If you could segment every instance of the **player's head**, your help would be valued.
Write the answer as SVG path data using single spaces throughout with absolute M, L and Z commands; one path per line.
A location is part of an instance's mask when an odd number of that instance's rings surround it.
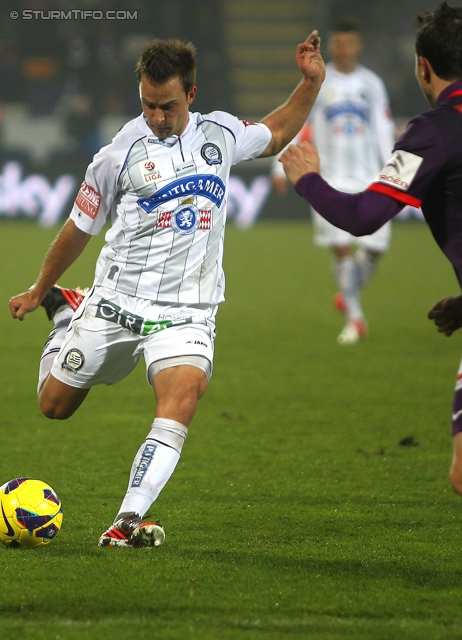
M 362 41 L 360 31 L 358 25 L 353 21 L 349 19 L 343 19 L 331 29 L 328 45 L 329 52 L 335 66 L 340 71 L 346 73 L 352 72 L 357 65 L 359 55 L 362 49 Z
M 436 9 L 425 14 L 417 17 L 416 53 L 418 64 L 422 64 L 421 58 L 426 59 L 430 64 L 435 74 L 442 80 L 451 81 L 462 79 L 462 7 L 452 7 L 445 1 L 440 3 Z
M 145 47 L 137 63 L 136 70 L 140 91 L 140 96 L 144 113 L 148 124 L 156 136 L 162 139 L 174 135 L 180 135 L 187 125 L 189 106 L 194 99 L 196 92 L 195 80 L 196 74 L 196 68 L 195 47 L 190 43 L 186 43 L 176 40 L 156 40 Z
M 143 74 L 153 84 L 163 84 L 173 78 L 178 78 L 187 97 L 196 80 L 196 51 L 193 43 L 187 43 L 176 40 L 159 40 L 158 38 L 145 47 L 138 61 L 136 68 L 136 73 L 139 83 Z

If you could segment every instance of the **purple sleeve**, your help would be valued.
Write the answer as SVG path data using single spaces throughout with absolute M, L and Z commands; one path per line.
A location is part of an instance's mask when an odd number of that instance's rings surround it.
M 355 194 L 350 194 L 338 191 L 332 187 L 317 173 L 308 173 L 300 178 L 295 186 L 296 191 L 321 215 L 328 221 L 337 227 L 357 236 L 368 235 L 376 231 L 397 214 L 404 207 L 403 203 L 399 202 L 388 196 L 374 191 L 366 191 Z

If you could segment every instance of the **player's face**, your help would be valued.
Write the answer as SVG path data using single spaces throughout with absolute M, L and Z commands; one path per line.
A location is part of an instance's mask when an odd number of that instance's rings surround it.
M 352 72 L 356 67 L 359 55 L 362 49 L 362 44 L 361 39 L 358 33 L 353 32 L 335 32 L 331 34 L 329 42 L 328 50 L 336 68 L 340 71 L 346 73 Z
M 192 87 L 187 96 L 178 78 L 172 78 L 163 84 L 152 84 L 144 74 L 139 84 L 142 107 L 149 126 L 155 135 L 160 139 L 164 139 L 173 135 L 180 135 L 187 126 L 188 120 L 189 106 L 192 102 L 196 94 L 196 86 Z

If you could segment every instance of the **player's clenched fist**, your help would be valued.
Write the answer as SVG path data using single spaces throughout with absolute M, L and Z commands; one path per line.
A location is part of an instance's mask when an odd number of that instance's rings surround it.
M 26 313 L 32 312 L 38 308 L 39 304 L 39 300 L 34 296 L 32 291 L 28 291 L 13 297 L 9 300 L 9 304 L 10 310 L 12 317 L 16 319 L 23 320 Z
M 295 185 L 298 180 L 304 175 L 311 172 L 319 173 L 320 169 L 320 162 L 317 148 L 313 145 L 307 142 L 302 142 L 296 145 L 290 145 L 279 159 L 283 166 L 287 176 L 290 182 Z
M 428 316 L 429 319 L 433 320 L 439 331 L 447 336 L 451 336 L 453 332 L 462 327 L 462 295 L 452 297 L 448 297 L 440 301 L 429 311 Z

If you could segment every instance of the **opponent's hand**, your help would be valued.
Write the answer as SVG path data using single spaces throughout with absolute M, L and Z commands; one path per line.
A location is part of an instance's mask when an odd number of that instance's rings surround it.
M 304 43 L 298 45 L 296 52 L 296 59 L 298 67 L 306 79 L 317 82 L 322 83 L 325 77 L 325 66 L 320 49 L 321 39 L 317 30 L 313 30 Z
M 317 148 L 313 145 L 307 142 L 302 142 L 296 145 L 290 145 L 278 160 L 283 164 L 284 169 L 289 180 L 294 185 L 304 175 L 311 172 L 319 173 L 320 169 L 320 162 Z
M 21 321 L 24 319 L 25 314 L 36 310 L 40 304 L 40 301 L 33 289 L 12 297 L 9 301 L 10 310 L 12 317 Z
M 451 336 L 453 332 L 462 327 L 462 295 L 458 295 L 460 296 L 448 297 L 436 303 L 433 308 L 429 311 L 428 316 L 429 319 L 433 320 L 439 332 L 447 336 Z

